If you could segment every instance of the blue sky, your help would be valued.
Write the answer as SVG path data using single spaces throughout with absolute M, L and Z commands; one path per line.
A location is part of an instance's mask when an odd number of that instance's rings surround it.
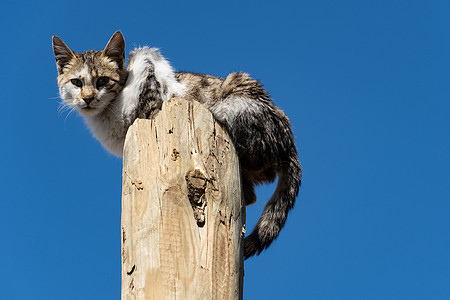
M 51 35 L 58 34 L 73 50 L 102 49 L 115 30 L 123 31 L 128 51 L 139 45 L 159 47 L 176 69 L 223 76 L 232 71 L 247 71 L 264 84 L 276 102 L 291 119 L 304 171 L 304 180 L 296 206 L 279 238 L 269 250 L 245 263 L 244 299 L 450 299 L 450 141 L 449 100 L 450 1 L 240 1 L 214 2 L 140 1 L 132 3 L 121 1 L 44 1 L 3 1 L 1 5 L 1 64 L 0 79 L 2 92 L 0 165 L 2 241 L 0 245 L 2 299 L 120 299 L 120 242 L 121 160 L 109 155 L 93 138 L 77 114 L 58 113 L 57 73 L 51 46 Z M 248 227 L 252 227 L 274 187 L 266 186 L 258 190 L 259 202 L 247 209 Z

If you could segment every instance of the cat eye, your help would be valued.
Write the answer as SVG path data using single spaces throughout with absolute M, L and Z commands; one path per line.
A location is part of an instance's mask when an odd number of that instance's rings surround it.
M 98 89 L 104 86 L 109 82 L 109 78 L 105 76 L 101 77 L 100 76 L 97 80 L 96 84 L 97 88 Z
M 82 81 L 79 79 L 71 79 L 71 83 L 76 86 L 78 87 L 82 87 Z

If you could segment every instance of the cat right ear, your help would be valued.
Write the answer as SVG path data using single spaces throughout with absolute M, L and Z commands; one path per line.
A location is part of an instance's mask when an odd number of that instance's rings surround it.
M 72 50 L 58 37 L 57 36 L 53 36 L 53 49 L 55 56 L 58 72 L 62 75 L 62 71 L 65 65 L 73 58 L 74 54 Z

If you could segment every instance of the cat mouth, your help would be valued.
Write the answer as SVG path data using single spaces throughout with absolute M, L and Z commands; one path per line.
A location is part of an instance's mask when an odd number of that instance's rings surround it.
M 81 109 L 86 111 L 95 110 L 96 108 L 97 107 L 90 105 L 92 104 L 87 104 L 82 107 L 81 108 Z
M 84 114 L 85 115 L 90 115 L 88 116 L 94 115 L 98 112 L 97 108 L 89 106 L 84 106 L 86 107 L 81 108 L 80 112 Z

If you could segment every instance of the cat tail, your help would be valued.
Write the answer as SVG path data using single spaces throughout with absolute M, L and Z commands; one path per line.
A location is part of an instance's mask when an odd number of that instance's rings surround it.
M 258 255 L 274 241 L 283 227 L 286 221 L 288 213 L 294 206 L 295 200 L 301 184 L 301 176 L 302 172 L 300 163 L 298 159 L 297 152 L 294 145 L 288 155 L 288 160 L 281 164 L 278 174 L 278 183 L 275 191 L 265 206 L 263 212 L 251 234 L 246 237 L 244 243 L 244 258 L 246 259 L 254 255 Z

